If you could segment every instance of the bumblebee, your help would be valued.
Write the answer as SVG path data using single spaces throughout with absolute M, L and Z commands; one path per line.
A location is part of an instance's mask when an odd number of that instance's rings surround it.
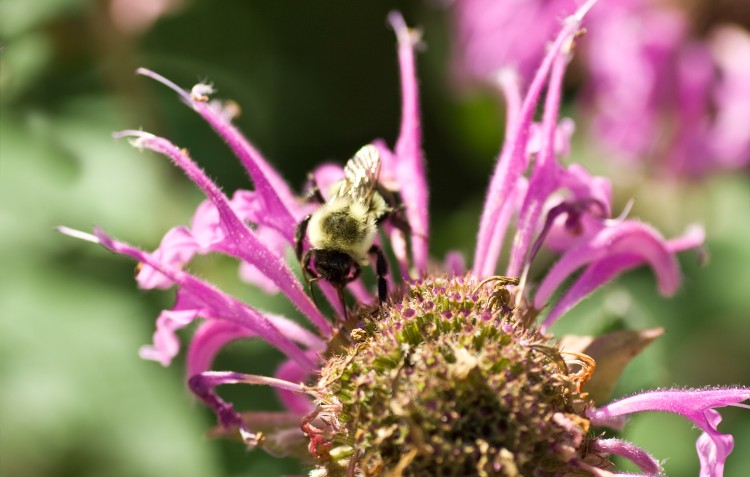
M 369 255 L 375 258 L 379 302 L 387 298 L 387 283 L 385 277 L 388 272 L 388 265 L 382 250 L 374 243 L 380 224 L 396 210 L 384 197 L 385 192 L 378 182 L 381 166 L 379 150 L 371 144 L 363 147 L 345 164 L 343 178 L 332 186 L 330 198 L 325 201 L 313 179 L 310 195 L 322 203 L 321 207 L 301 221 L 296 230 L 295 239 L 295 251 L 312 292 L 312 284 L 321 279 L 331 283 L 337 290 L 345 315 L 346 311 L 343 289 L 361 275 L 361 267 L 369 264 Z M 310 240 L 311 248 L 303 254 L 303 247 L 305 236 Z

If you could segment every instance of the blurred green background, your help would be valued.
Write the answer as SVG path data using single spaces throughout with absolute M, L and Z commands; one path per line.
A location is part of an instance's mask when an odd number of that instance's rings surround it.
M 381 136 L 392 144 L 397 134 L 400 102 L 394 35 L 386 23 L 386 13 L 397 7 L 411 24 L 423 27 L 426 49 L 418 55 L 426 154 L 431 188 L 432 253 L 437 258 L 456 248 L 470 257 L 485 185 L 502 138 L 502 108 L 488 92 L 457 96 L 448 67 L 448 16 L 435 2 L 350 1 L 0 0 L 0 198 L 0 255 L 3 271 L 0 293 L 0 474 L 4 477 L 57 476 L 268 476 L 303 472 L 294 462 L 270 458 L 261 451 L 247 452 L 238 443 L 205 438 L 215 418 L 185 390 L 181 358 L 168 368 L 138 359 L 137 348 L 150 341 L 156 315 L 171 304 L 172 292 L 139 292 L 133 282 L 133 262 L 53 232 L 61 224 L 85 230 L 99 224 L 117 237 L 151 249 L 171 226 L 187 223 L 201 196 L 167 161 L 112 139 L 111 131 L 141 127 L 190 149 L 193 157 L 228 191 L 250 187 L 240 165 L 213 132 L 169 90 L 133 73 L 137 66 L 149 67 L 185 87 L 207 78 L 216 85 L 219 97 L 234 99 L 243 110 L 236 122 L 298 191 L 309 169 L 324 160 L 342 161 L 371 139 Z M 628 368 L 617 390 L 618 395 L 655 387 L 750 384 L 750 181 L 746 173 L 718 175 L 696 184 L 643 179 L 606 162 L 578 135 L 570 161 L 583 161 L 596 172 L 614 176 L 619 208 L 631 197 L 637 198 L 632 215 L 653 223 L 669 237 L 680 233 L 691 221 L 706 224 L 710 263 L 699 267 L 696 254 L 683 254 L 684 285 L 674 299 L 659 298 L 650 270 L 635 271 L 596 294 L 563 319 L 556 331 L 583 334 L 621 327 L 666 327 L 668 332 Z M 664 459 L 670 476 L 697 475 L 696 430 L 684 419 L 666 415 L 636 416 L 625 435 Z M 265 296 L 236 281 L 236 264 L 222 256 L 199 259 L 192 269 L 261 308 L 294 314 L 283 300 Z M 272 373 L 281 356 L 261 343 L 234 343 L 218 358 L 217 369 Z M 736 408 L 725 410 L 721 430 L 735 434 L 736 447 L 727 464 L 727 476 L 744 476 L 750 468 L 750 412 Z M 262 388 L 221 390 L 242 409 L 278 409 L 273 393 Z

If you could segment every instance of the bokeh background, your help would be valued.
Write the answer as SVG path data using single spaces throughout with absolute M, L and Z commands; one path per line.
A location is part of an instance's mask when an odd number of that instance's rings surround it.
M 202 196 L 166 159 L 139 152 L 111 137 L 111 131 L 142 127 L 187 148 L 227 192 L 250 187 L 241 166 L 212 131 L 169 90 L 134 73 L 136 66 L 148 67 L 187 87 L 206 78 L 214 83 L 221 98 L 233 98 L 243 110 L 236 122 L 298 191 L 302 189 L 307 172 L 323 160 L 343 161 L 362 145 L 379 136 L 392 143 L 397 135 L 400 103 L 394 35 L 385 22 L 389 10 L 401 9 L 409 24 L 423 27 L 425 48 L 418 57 L 426 154 L 431 188 L 432 254 L 438 257 L 455 248 L 471 256 L 484 189 L 503 136 L 503 108 L 489 91 L 459 91 L 449 70 L 450 34 L 448 13 L 439 2 L 390 1 L 88 0 L 0 0 L 0 260 L 2 271 L 0 302 L 0 473 L 3 477 L 66 476 L 268 476 L 303 472 L 296 463 L 245 450 L 239 443 L 206 438 L 215 418 L 186 391 L 181 359 L 168 368 L 138 359 L 137 348 L 150 341 L 156 315 L 173 300 L 170 292 L 141 292 L 133 285 L 133 262 L 53 232 L 60 223 L 87 231 L 96 225 L 129 242 L 153 249 L 169 227 L 187 222 Z M 694 221 L 706 225 L 710 260 L 701 266 L 696 254 L 681 255 L 685 283 L 673 299 L 658 297 L 653 276 L 646 270 L 632 272 L 587 300 L 562 320 L 556 331 L 582 334 L 620 328 L 666 327 L 667 332 L 627 369 L 616 395 L 657 387 L 750 384 L 750 177 L 746 170 L 688 182 L 649 177 L 613 163 L 579 136 L 568 161 L 585 162 L 593 171 L 614 177 L 619 211 L 631 196 L 636 199 L 632 215 L 651 222 L 671 237 Z M 636 416 L 625 435 L 664 459 L 670 476 L 698 475 L 694 444 L 699 432 L 676 415 Z M 198 259 L 192 269 L 258 307 L 295 315 L 288 305 L 238 282 L 235 263 L 220 256 Z M 272 372 L 281 356 L 259 343 L 235 343 L 220 356 L 216 367 L 258 373 Z M 727 464 L 727 476 L 745 476 L 750 468 L 750 411 L 734 408 L 723 411 L 722 430 L 735 434 L 736 447 Z M 691 2 L 698 32 L 715 21 L 747 22 L 748 8 L 727 0 L 703 9 Z M 221 393 L 243 409 L 278 409 L 273 393 L 263 388 L 222 388 Z M 574 71 L 567 93 L 577 94 Z

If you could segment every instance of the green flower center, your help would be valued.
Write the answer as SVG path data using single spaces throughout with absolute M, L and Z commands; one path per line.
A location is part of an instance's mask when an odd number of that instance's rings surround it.
M 582 370 L 571 371 L 558 347 L 528 323 L 533 320 L 529 313 L 512 307 L 512 296 L 500 281 L 479 287 L 470 278 L 439 278 L 430 279 L 406 287 L 376 310 L 363 308 L 355 318 L 364 325 L 348 333 L 349 341 L 332 353 L 322 370 L 318 384 L 321 402 L 305 430 L 318 467 L 311 475 L 332 476 L 358 475 L 429 476 L 461 476 L 574 475 L 581 472 L 578 462 L 595 460 L 600 467 L 603 458 L 592 454 L 589 421 L 582 415 L 589 401 L 580 391 Z

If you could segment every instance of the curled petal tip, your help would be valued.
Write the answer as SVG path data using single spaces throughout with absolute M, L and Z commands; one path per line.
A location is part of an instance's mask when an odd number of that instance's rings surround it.
M 190 96 L 194 101 L 201 102 L 207 102 L 210 96 L 216 92 L 216 91 L 212 84 L 204 83 L 198 83 L 191 88 Z
M 397 11 L 391 11 L 388 16 L 388 21 L 396 33 L 399 42 L 407 42 L 414 46 L 419 44 L 422 37 L 422 33 L 420 30 L 408 27 L 401 13 Z
M 142 67 L 136 68 L 136 74 L 145 76 L 151 78 L 173 90 L 184 100 L 189 104 L 192 102 L 192 98 L 185 90 L 181 88 L 175 83 L 171 81 L 159 74 L 153 71 Z
M 58 233 L 79 239 L 94 243 L 100 243 L 99 239 L 94 235 L 81 231 L 64 226 L 58 226 L 54 228 Z
M 155 135 L 141 130 L 123 130 L 112 133 L 115 139 L 120 139 L 127 138 L 130 145 L 140 151 L 147 147 L 146 142 L 147 141 L 158 138 Z

